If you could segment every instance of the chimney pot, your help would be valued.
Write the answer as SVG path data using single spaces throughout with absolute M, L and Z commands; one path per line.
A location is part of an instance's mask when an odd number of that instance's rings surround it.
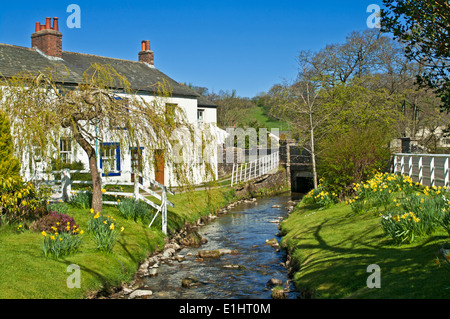
M 142 43 L 142 51 L 145 51 L 146 49 L 146 42 L 144 41 L 142 41 L 141 45 Z
M 53 30 L 58 31 L 59 31 L 59 28 L 58 19 L 59 18 L 55 17 L 53 19 Z
M 150 41 L 148 40 L 146 40 L 146 50 L 149 51 L 150 51 Z
M 40 22 L 36 22 L 35 27 L 35 32 L 37 32 L 41 30 L 41 26 Z
M 48 17 L 46 19 L 45 29 L 51 29 L 51 19 L 52 18 Z

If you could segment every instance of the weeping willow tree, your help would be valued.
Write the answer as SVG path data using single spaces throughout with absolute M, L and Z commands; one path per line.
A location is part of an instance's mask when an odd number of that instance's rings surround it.
M 92 208 L 96 211 L 102 211 L 102 197 L 101 174 L 97 166 L 97 156 L 96 145 L 105 141 L 115 141 L 126 147 L 144 148 L 148 150 L 164 150 L 165 160 L 170 163 L 175 156 L 179 162 L 179 153 L 171 151 L 179 141 L 173 137 L 173 132 L 181 129 L 194 141 L 195 135 L 193 125 L 187 122 L 184 110 L 174 104 L 168 103 L 172 90 L 166 81 L 158 82 L 154 88 L 154 96 L 143 95 L 131 88 L 128 80 L 109 65 L 92 64 L 90 68 L 84 72 L 82 79 L 77 85 L 70 85 L 61 78 L 61 74 L 68 74 L 67 70 L 48 70 L 37 73 L 21 73 L 11 78 L 3 79 L 2 102 L 1 107 L 11 120 L 11 131 L 16 147 L 16 153 L 23 157 L 26 153 L 29 159 L 38 151 L 42 161 L 49 163 L 59 156 L 59 148 L 60 138 L 70 136 L 84 152 L 87 156 L 92 179 Z M 191 183 L 189 165 L 171 165 L 179 184 L 189 188 Z M 151 152 L 146 152 L 145 162 L 150 163 L 154 161 Z

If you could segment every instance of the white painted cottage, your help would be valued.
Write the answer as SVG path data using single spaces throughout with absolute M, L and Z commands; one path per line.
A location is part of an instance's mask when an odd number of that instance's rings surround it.
M 164 80 L 170 85 L 172 90 L 171 95 L 164 103 L 176 104 L 184 110 L 188 121 L 196 124 L 199 130 L 210 129 L 216 133 L 216 105 L 186 86 L 175 81 L 157 69 L 154 65 L 154 53 L 150 49 L 150 41 L 142 41 L 137 61 L 126 60 L 65 51 L 62 50 L 62 34 L 59 30 L 58 23 L 58 18 L 50 18 L 46 18 L 46 24 L 36 23 L 35 31 L 31 36 L 32 44 L 30 48 L 4 44 L 0 44 L 0 76 L 11 77 L 22 71 L 43 71 L 49 68 L 53 69 L 58 65 L 63 65 L 67 72 L 64 76 L 64 85 L 77 85 L 81 81 L 83 73 L 94 63 L 110 65 L 130 82 L 131 88 L 137 90 L 144 99 L 150 100 L 155 98 L 156 84 Z M 129 182 L 135 181 L 132 168 L 136 165 L 140 166 L 136 150 L 128 146 L 121 145 L 115 141 L 105 141 L 96 145 L 98 153 L 98 167 L 103 168 L 108 164 L 110 172 L 109 176 L 115 180 Z M 164 157 L 155 153 L 155 164 L 140 168 L 142 174 L 141 181 L 145 186 L 147 177 L 153 179 L 165 185 L 176 186 L 176 181 L 172 175 L 171 164 L 164 162 Z M 87 156 L 81 148 L 74 145 L 75 141 L 69 137 L 60 139 L 59 152 L 64 162 L 69 163 L 80 160 L 88 167 Z M 26 178 L 34 174 L 33 169 L 29 164 L 29 159 L 23 158 L 22 167 L 22 175 Z M 217 145 L 212 145 L 208 154 L 210 163 L 215 163 L 214 167 L 217 177 Z M 195 167 L 194 180 L 196 184 L 204 182 L 202 171 L 205 167 L 200 164 Z M 151 150 L 141 150 L 145 152 Z

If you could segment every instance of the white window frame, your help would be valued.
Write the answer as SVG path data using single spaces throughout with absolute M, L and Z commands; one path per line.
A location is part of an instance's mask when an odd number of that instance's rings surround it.
M 204 123 L 204 119 L 205 111 L 204 109 L 197 109 L 197 123 L 202 124 Z
M 73 160 L 73 156 L 72 139 L 68 137 L 61 137 L 59 141 L 60 142 L 59 149 L 61 161 L 66 164 L 71 164 Z

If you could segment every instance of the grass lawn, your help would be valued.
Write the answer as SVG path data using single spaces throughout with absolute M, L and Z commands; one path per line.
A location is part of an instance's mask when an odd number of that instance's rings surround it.
M 89 236 L 87 232 L 83 234 L 83 243 L 80 249 L 76 254 L 59 259 L 45 258 L 41 248 L 43 237 L 40 233 L 29 230 L 19 233 L 15 230 L 17 225 L 6 226 L 0 226 L 0 299 L 76 299 L 85 298 L 93 292 L 99 291 L 104 287 L 116 286 L 132 279 L 138 268 L 140 262 L 153 252 L 164 245 L 164 235 L 161 231 L 161 220 L 159 215 L 150 230 L 147 225 L 122 218 L 116 207 L 105 206 L 101 214 L 114 216 L 118 227 L 125 227 L 111 255 L 96 250 L 94 242 Z M 178 230 L 187 222 L 194 222 L 200 217 L 218 209 L 234 199 L 230 188 L 214 189 L 208 198 L 206 191 L 201 191 L 191 194 L 183 193 L 167 197 L 175 204 L 175 208 L 168 207 L 168 230 Z M 81 288 L 68 288 L 67 281 L 72 272 L 67 272 L 67 267 L 72 264 L 77 264 L 81 270 Z M 87 230 L 87 222 L 91 216 L 89 210 L 71 208 L 69 214 L 73 216 L 80 229 Z
M 434 261 L 443 242 L 450 242 L 449 233 L 440 230 L 430 237 L 419 239 L 411 244 L 398 246 L 392 243 L 391 239 L 385 235 L 380 225 L 380 217 L 374 212 L 356 215 L 351 212 L 350 206 L 340 203 L 329 209 L 319 210 L 317 206 L 299 205 L 282 224 L 283 242 L 291 253 L 296 270 L 294 280 L 298 290 L 315 291 L 315 298 L 362 298 L 393 299 L 400 298 L 437 299 L 450 297 L 450 268 L 441 260 L 441 266 Z M 373 263 L 380 267 L 381 288 L 368 288 L 366 282 L 372 272 L 367 272 L 367 267 Z

